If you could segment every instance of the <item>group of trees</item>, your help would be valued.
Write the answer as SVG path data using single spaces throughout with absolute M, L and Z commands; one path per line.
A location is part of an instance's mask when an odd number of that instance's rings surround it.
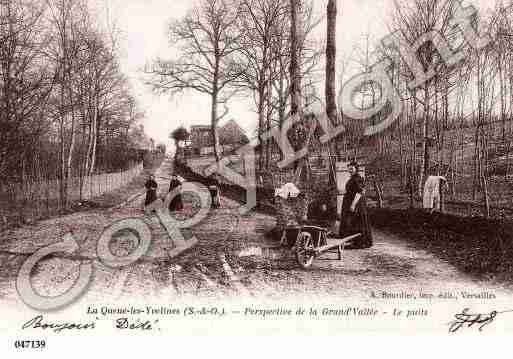
M 0 181 L 8 183 L 52 179 L 60 179 L 60 200 L 65 207 L 67 200 L 67 187 L 71 177 L 84 177 L 98 171 L 109 171 L 137 160 L 135 152 L 128 149 L 138 146 L 133 142 L 147 141 L 143 127 L 136 123 L 143 115 L 130 91 L 128 80 L 121 72 L 117 54 L 116 31 L 100 25 L 85 0 L 0 0 L 0 127 L 2 134 L 0 145 Z
M 512 147 L 511 140 L 513 105 L 513 11 L 511 5 L 498 0 L 493 11 L 477 13 L 468 18 L 474 32 L 483 34 L 487 31 L 492 41 L 485 46 L 476 47 L 461 28 L 454 24 L 461 0 L 396 0 L 389 25 L 395 41 L 380 43 L 370 49 L 368 36 L 365 63 L 360 62 L 363 72 L 372 71 L 372 64 L 385 60 L 389 62 L 388 74 L 399 94 L 403 109 L 395 126 L 366 140 L 360 127 L 336 139 L 332 149 L 338 154 L 340 148 L 353 149 L 350 157 L 357 156 L 362 143 L 373 149 L 374 157 L 399 158 L 398 175 L 403 188 L 409 188 L 411 200 L 421 195 L 425 178 L 431 174 L 448 175 L 452 194 L 456 197 L 460 183 L 472 182 L 471 190 L 474 201 L 481 190 L 488 205 L 487 183 L 490 175 L 497 172 L 497 166 L 490 168 L 492 157 L 506 157 L 499 171 L 507 177 L 510 172 L 509 157 Z M 153 75 L 150 82 L 156 90 L 175 94 L 190 89 L 210 95 L 212 102 L 211 122 L 217 160 L 220 156 L 217 123 L 227 112 L 227 101 L 237 93 L 252 94 L 258 116 L 259 169 L 269 166 L 271 141 L 262 140 L 262 134 L 272 126 L 281 126 L 289 115 L 304 118 L 303 113 L 312 102 L 321 101 L 326 104 L 326 115 L 333 124 L 344 120 L 350 127 L 357 122 L 346 118 L 343 109 L 337 107 L 335 88 L 337 59 L 336 44 L 337 2 L 333 0 L 326 1 L 326 41 L 313 38 L 313 31 L 321 21 L 314 14 L 311 1 L 303 0 L 204 0 L 185 17 L 170 26 L 170 39 L 181 48 L 180 58 L 172 60 L 157 60 L 148 72 Z M 377 103 L 382 92 L 375 84 L 365 84 L 357 95 L 362 99 L 362 108 Z M 392 110 L 390 104 L 367 122 L 375 123 L 383 120 Z M 434 75 L 418 85 L 413 85 L 419 72 L 427 74 L 430 69 Z M 320 99 L 314 90 L 324 75 L 325 82 L 324 98 Z M 448 62 L 444 50 L 459 54 L 459 61 Z M 299 132 L 304 140 L 305 129 L 299 126 L 293 130 Z M 324 71 L 319 71 L 320 59 L 326 60 Z M 401 47 L 415 49 L 405 55 Z M 223 113 L 219 114 L 218 105 L 224 105 Z
M 400 176 L 403 187 L 410 187 L 410 199 L 421 194 L 426 176 L 433 174 L 448 176 L 451 195 L 458 196 L 458 188 L 467 199 L 477 200 L 480 192 L 486 207 L 486 215 L 490 213 L 488 183 L 491 175 L 501 174 L 507 178 L 510 172 L 509 157 L 511 151 L 513 103 L 513 69 L 511 60 L 513 52 L 513 12 L 511 6 L 499 0 L 491 10 L 476 12 L 469 20 L 474 33 L 480 36 L 473 39 L 463 33 L 462 28 L 454 26 L 455 11 L 462 4 L 456 0 L 409 0 L 396 2 L 391 27 L 396 37 L 395 44 L 402 43 L 417 50 L 412 54 L 423 72 L 434 71 L 434 76 L 418 86 L 411 86 L 416 78 L 412 66 L 412 59 L 399 52 L 397 47 L 382 46 L 377 48 L 379 55 L 392 60 L 393 65 L 389 74 L 400 93 L 404 109 L 394 130 L 380 135 L 378 150 L 382 154 L 393 152 L 397 147 L 400 161 Z M 448 44 L 453 54 L 459 54 L 459 61 L 452 63 L 443 57 L 443 44 Z M 425 34 L 432 34 L 428 39 Z
M 181 49 L 180 56 L 174 60 L 158 59 L 147 72 L 151 74 L 150 83 L 156 91 L 175 94 L 190 90 L 209 95 L 212 105 L 211 122 L 216 158 L 220 158 L 221 154 L 217 124 L 228 112 L 228 102 L 236 93 L 252 96 L 258 117 L 258 137 L 263 145 L 259 147 L 260 168 L 270 163 L 272 142 L 262 140 L 262 134 L 274 126 L 281 126 L 289 114 L 300 111 L 309 103 L 317 100 L 312 93 L 304 90 L 303 82 L 312 88 L 319 79 L 317 74 L 323 46 L 313 39 L 313 31 L 321 21 L 314 14 L 312 1 L 299 0 L 203 0 L 183 18 L 172 23 L 169 29 L 169 37 L 173 44 Z M 219 106 L 223 106 L 223 112 L 219 112 Z

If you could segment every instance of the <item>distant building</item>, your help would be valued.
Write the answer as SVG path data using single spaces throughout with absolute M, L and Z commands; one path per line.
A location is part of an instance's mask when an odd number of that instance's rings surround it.
M 211 131 L 211 126 L 203 125 L 194 125 L 196 126 L 191 126 L 189 152 L 194 155 L 201 156 L 210 155 L 214 153 L 214 143 Z M 249 142 L 249 141 L 243 129 L 232 119 L 223 126 L 218 128 L 220 143 L 223 153 L 227 153 Z
M 213 141 L 211 133 L 211 126 L 199 125 L 191 126 L 190 135 L 190 140 L 189 151 L 194 155 L 205 155 L 211 153 L 213 153 Z M 210 153 L 210 146 L 212 150 Z

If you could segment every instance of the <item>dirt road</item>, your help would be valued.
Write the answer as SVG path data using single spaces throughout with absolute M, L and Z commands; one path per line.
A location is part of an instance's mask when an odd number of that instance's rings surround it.
M 369 250 L 345 250 L 342 261 L 335 260 L 335 254 L 315 262 L 311 271 L 301 270 L 289 251 L 267 249 L 275 245 L 264 238 L 264 233 L 274 226 L 274 218 L 257 212 L 241 217 L 236 215 L 239 204 L 226 198 L 222 199 L 222 208 L 211 211 L 207 218 L 190 230 L 184 230 L 187 238 L 193 233 L 199 241 L 197 245 L 172 258 L 167 255 L 173 246 L 170 238 L 155 216 L 146 216 L 142 210 L 143 197 L 135 193 L 126 193 L 129 200 L 120 207 L 103 210 L 92 210 L 46 221 L 2 234 L 0 250 L 0 301 L 14 305 L 21 305 L 15 286 L 17 272 L 24 261 L 39 248 L 62 240 L 63 235 L 71 231 L 80 246 L 79 252 L 72 255 L 57 255 L 41 261 L 34 272 L 33 286 L 42 295 L 53 296 L 63 293 L 78 275 L 78 264 L 84 261 L 93 261 L 95 270 L 91 286 L 82 298 L 84 302 L 131 300 L 172 301 L 178 298 L 190 300 L 194 298 L 231 299 L 246 296 L 254 299 L 316 301 L 334 298 L 339 301 L 371 302 L 377 300 L 399 300 L 408 295 L 419 297 L 426 293 L 426 300 L 437 298 L 465 301 L 466 294 L 477 296 L 486 291 L 498 300 L 511 301 L 511 292 L 490 283 L 479 282 L 425 251 L 410 246 L 406 240 L 378 231 L 374 232 L 375 246 Z M 149 250 L 138 262 L 125 268 L 109 268 L 98 261 L 96 250 L 97 241 L 105 227 L 116 221 L 129 217 L 141 218 L 150 226 L 153 240 Z M 128 232 L 116 235 L 111 244 L 112 253 L 122 256 L 126 255 L 137 246 L 137 238 Z M 160 194 L 164 195 L 168 187 L 168 178 L 173 167 L 166 161 L 156 173 Z M 183 216 L 191 216 L 194 206 L 189 198 Z

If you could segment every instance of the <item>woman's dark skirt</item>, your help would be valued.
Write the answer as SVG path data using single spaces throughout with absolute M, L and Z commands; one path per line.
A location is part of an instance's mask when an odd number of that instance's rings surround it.
M 216 186 L 209 186 L 209 190 L 211 197 L 211 208 L 218 208 L 220 207 L 219 188 Z
M 157 195 L 156 190 L 149 190 L 146 192 L 146 196 L 144 205 L 147 206 L 157 200 Z
M 358 249 L 368 248 L 372 247 L 373 243 L 372 233 L 367 208 L 363 196 L 356 207 L 355 213 L 349 210 L 351 209 L 343 209 L 341 216 L 339 236 L 341 239 L 358 233 L 362 233 L 362 235 L 352 240 L 347 249 L 353 248 Z
M 169 205 L 169 211 L 179 211 L 183 209 L 183 205 L 182 198 L 181 194 L 177 194 L 171 201 Z

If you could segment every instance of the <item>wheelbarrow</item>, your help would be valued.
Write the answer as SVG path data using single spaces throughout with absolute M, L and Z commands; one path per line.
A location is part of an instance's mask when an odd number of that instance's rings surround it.
M 317 259 L 322 255 L 329 252 L 338 254 L 338 260 L 342 260 L 343 248 L 356 238 L 362 236 L 362 233 L 358 233 L 341 238 L 336 238 L 333 233 L 326 228 L 310 225 L 303 225 L 301 226 L 289 226 L 284 229 L 281 237 L 280 244 L 284 246 L 290 246 L 300 267 L 306 270 L 311 267 L 315 259 Z

